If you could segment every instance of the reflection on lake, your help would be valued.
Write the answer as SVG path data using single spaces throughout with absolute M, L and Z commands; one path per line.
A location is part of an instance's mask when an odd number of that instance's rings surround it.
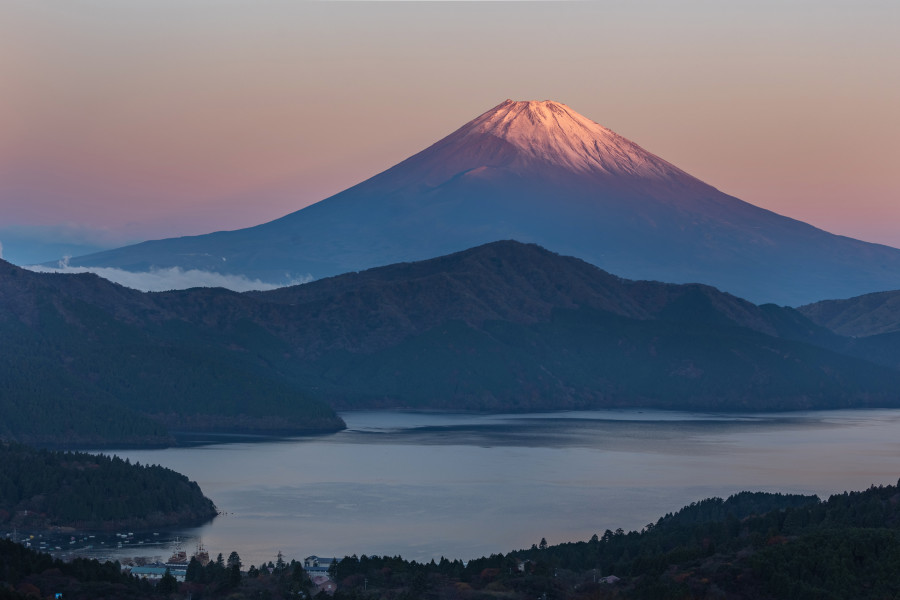
M 896 482 L 900 472 L 900 410 L 865 410 L 752 415 L 722 415 L 649 411 L 601 411 L 512 415 L 485 415 L 390 412 L 352 412 L 343 414 L 348 430 L 322 437 L 206 445 L 158 450 L 131 450 L 114 452 L 133 461 L 164 465 L 193 478 L 225 514 L 207 526 L 184 532 L 189 544 L 199 536 L 213 555 L 237 550 L 246 565 L 272 560 L 280 549 L 289 559 L 310 555 L 385 554 L 420 560 L 443 556 L 466 559 L 529 546 L 544 537 L 551 543 L 586 539 L 607 529 L 636 529 L 695 500 L 749 490 L 828 494 Z M 141 554 L 124 548 L 122 556 Z

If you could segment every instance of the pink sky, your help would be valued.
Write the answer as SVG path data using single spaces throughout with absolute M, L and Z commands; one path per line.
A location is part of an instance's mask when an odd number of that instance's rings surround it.
M 761 2 L 253 2 L 194 0 L 76 0 L 37 2 L 12 0 L 0 8 L 0 230 L 13 226 L 61 226 L 104 245 L 247 226 L 276 218 L 342 190 L 420 150 L 506 98 L 558 100 L 727 193 L 837 233 L 900 247 L 900 9 L 897 2 Z

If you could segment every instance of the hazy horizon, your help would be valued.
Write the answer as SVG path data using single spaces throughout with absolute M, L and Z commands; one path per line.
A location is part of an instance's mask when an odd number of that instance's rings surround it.
M 0 247 L 9 259 L 29 239 L 73 255 L 143 240 L 247 227 L 279 217 L 343 190 L 416 153 L 506 98 L 558 100 L 730 195 L 832 232 L 900 247 L 900 177 L 894 167 L 898 158 L 900 82 L 893 76 L 900 43 L 893 31 L 900 9 L 886 2 L 729 3 L 727 7 L 699 1 L 673 6 L 658 1 L 629 5 L 583 2 L 303 2 L 297 3 L 117 2 L 94 0 L 62 3 L 6 3 L 0 10 L 0 80 L 7 91 L 0 100 L 0 208 Z

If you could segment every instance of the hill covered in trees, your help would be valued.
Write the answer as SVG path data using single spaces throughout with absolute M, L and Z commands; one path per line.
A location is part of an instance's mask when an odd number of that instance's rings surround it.
M 865 337 L 900 332 L 900 290 L 868 294 L 846 299 L 822 301 L 798 307 L 798 311 L 817 324 L 824 326 L 841 335 L 856 337 Z
M 173 441 L 169 431 L 178 429 L 281 433 L 332 431 L 344 428 L 343 422 L 328 405 L 313 399 L 301 387 L 278 376 L 266 365 L 285 351 L 279 341 L 250 323 L 238 322 L 227 332 L 182 318 L 177 311 L 167 311 L 154 302 L 154 296 L 119 286 L 90 274 L 76 276 L 33 273 L 0 260 L 0 437 L 41 446 L 81 447 L 168 445 Z M 194 290 L 192 297 L 197 304 L 215 301 L 217 293 L 241 303 L 241 296 L 221 290 Z
M 464 562 L 444 559 L 422 564 L 395 557 L 348 556 L 333 569 L 339 587 L 335 600 L 404 598 L 478 600 L 521 600 L 539 598 L 575 600 L 604 599 L 674 599 L 795 600 L 896 598 L 900 593 L 896 567 L 900 562 L 900 490 L 895 486 L 880 486 L 861 492 L 837 494 L 822 502 L 817 497 L 743 492 L 725 500 L 714 498 L 698 502 L 647 525 L 642 531 L 607 531 L 584 542 L 549 545 L 543 540 L 528 549 Z
M 798 311 L 813 322 L 847 338 L 844 351 L 858 357 L 896 369 L 900 369 L 900 291 L 887 291 L 847 299 L 823 301 L 799 307 Z
M 243 572 L 239 555 L 233 550 L 226 561 L 222 554 L 204 566 L 192 558 L 184 582 L 179 584 L 171 572 L 155 582 L 131 576 L 118 562 L 101 562 L 79 558 L 69 562 L 64 562 L 7 540 L 0 539 L 0 600 L 33 600 L 37 598 L 54 598 L 57 593 L 65 600 L 169 600 L 229 598 L 236 600 L 253 599 L 282 600 L 311 597 L 312 587 L 308 576 L 297 560 L 284 561 L 280 554 L 277 563 L 251 567 Z
M 398 264 L 266 292 L 235 293 L 222 289 L 198 289 L 141 294 L 93 276 L 32 273 L 0 262 L 0 436 L 43 445 L 167 444 L 172 429 L 292 433 L 335 430 L 344 426 L 334 409 L 391 408 L 516 411 L 633 407 L 739 411 L 900 406 L 900 347 L 889 340 L 873 342 L 844 337 L 791 308 L 754 304 L 704 285 L 624 280 L 575 258 L 560 256 L 536 246 L 507 240 L 418 263 Z
M 133 464 L 119 458 L 76 452 L 63 452 L 32 449 L 18 444 L 0 443 L 0 526 L 34 530 L 52 527 L 70 527 L 81 531 L 154 528 L 198 525 L 213 518 L 217 512 L 213 502 L 203 495 L 198 485 L 177 472 L 158 466 Z
M 873 486 L 868 490 L 834 495 L 824 502 L 814 496 L 745 492 L 728 497 L 702 500 L 648 524 L 640 531 L 608 530 L 586 541 L 551 545 L 542 540 L 528 549 L 463 562 L 444 558 L 421 563 L 396 556 L 346 556 L 328 571 L 337 584 L 336 600 L 612 600 L 722 599 L 727 600 L 824 600 L 896 598 L 900 593 L 896 567 L 900 560 L 900 489 L 896 486 Z M 0 539 L 0 600 L 23 600 L 29 591 L 44 597 L 65 584 L 66 598 L 202 597 L 207 598 L 287 598 L 310 592 L 310 582 L 299 563 L 279 558 L 278 563 L 242 570 L 238 553 L 232 552 L 227 561 L 221 556 L 204 567 L 192 559 L 184 584 L 165 578 L 154 588 L 121 575 L 117 565 L 78 560 L 67 564 Z
M 0 539 L 0 600 L 33 600 L 37 598 L 55 597 L 57 593 L 67 600 L 161 600 L 167 596 L 157 593 L 152 583 L 139 580 L 123 573 L 118 562 L 101 563 L 97 560 L 77 559 L 71 562 L 63 562 L 46 554 L 33 551 L 11 541 Z

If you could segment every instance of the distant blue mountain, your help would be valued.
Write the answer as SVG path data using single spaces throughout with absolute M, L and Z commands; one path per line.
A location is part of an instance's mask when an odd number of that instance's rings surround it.
M 109 283 L 97 276 L 34 273 L 0 262 L 0 338 L 8 343 L 0 347 L 0 434 L 25 439 L 82 426 L 80 435 L 120 435 L 121 423 L 96 417 L 108 413 L 147 429 L 162 424 L 183 431 L 335 429 L 342 425 L 330 409 L 398 408 L 495 411 L 572 410 L 619 407 L 649 407 L 681 410 L 756 411 L 900 406 L 897 348 L 843 337 L 815 324 L 792 308 L 753 304 L 709 286 L 625 280 L 576 258 L 560 256 L 534 245 L 505 240 L 429 260 L 385 266 L 270 291 L 239 294 L 216 287 L 146 294 Z
M 304 276 L 319 278 L 391 263 L 427 259 L 504 238 L 536 243 L 556 252 L 575 256 L 623 277 L 679 283 L 701 282 L 753 301 L 793 305 L 900 288 L 900 250 L 832 234 L 728 196 L 611 131 L 555 102 L 516 102 L 507 100 L 423 151 L 380 174 L 345 191 L 272 222 L 240 230 L 148 242 L 71 259 L 71 266 L 105 266 L 134 271 L 173 266 L 242 275 L 268 282 L 288 282 Z
M 78 230 L 73 232 L 65 226 L 1 226 L 0 231 L 0 258 L 17 265 L 31 265 L 50 262 L 54 267 L 65 257 L 94 253 L 115 247 L 112 243 L 100 244 L 86 242 L 95 232 L 87 230 Z

